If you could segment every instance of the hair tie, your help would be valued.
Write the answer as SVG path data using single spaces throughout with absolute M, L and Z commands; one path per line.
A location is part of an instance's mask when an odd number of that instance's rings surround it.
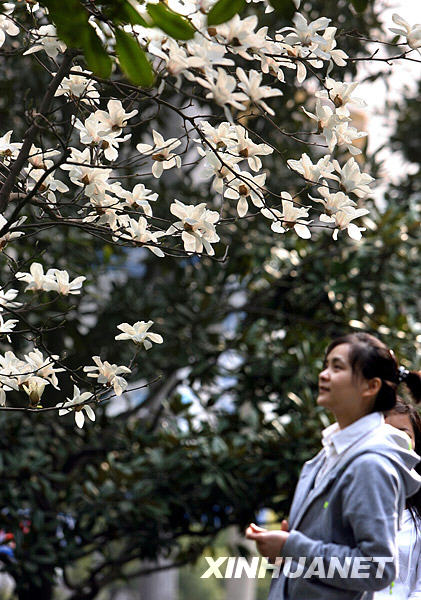
M 402 366 L 398 367 L 398 382 L 401 383 L 406 381 L 407 380 L 410 373 L 408 369 L 407 369 Z

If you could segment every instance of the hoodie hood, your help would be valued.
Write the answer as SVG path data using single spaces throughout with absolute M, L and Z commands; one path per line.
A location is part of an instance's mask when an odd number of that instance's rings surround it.
M 421 487 L 421 475 L 413 468 L 420 462 L 421 457 L 412 450 L 409 436 L 403 432 L 385 423 L 368 435 L 355 452 L 348 456 L 349 461 L 360 455 L 368 452 L 382 455 L 392 462 L 400 475 L 405 487 L 405 496 L 409 497 L 415 494 Z

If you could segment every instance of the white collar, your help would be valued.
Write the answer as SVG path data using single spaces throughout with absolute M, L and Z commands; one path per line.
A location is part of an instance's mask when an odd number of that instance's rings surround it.
M 337 454 L 341 454 L 369 433 L 380 426 L 384 425 L 384 415 L 380 412 L 373 412 L 359 419 L 343 429 L 340 429 L 337 421 L 322 431 L 322 442 L 323 446 L 333 445 Z

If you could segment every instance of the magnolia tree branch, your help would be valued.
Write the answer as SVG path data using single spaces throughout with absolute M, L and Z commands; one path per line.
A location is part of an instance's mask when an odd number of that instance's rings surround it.
M 73 50 L 66 50 L 60 67 L 48 86 L 37 115 L 33 123 L 25 133 L 23 144 L 18 156 L 11 166 L 9 175 L 8 176 L 0 189 L 0 213 L 4 213 L 9 201 L 9 196 L 22 169 L 28 159 L 31 147 L 40 128 L 40 118 L 46 116 L 49 111 L 52 100 L 64 77 L 69 73 L 72 62 L 76 54 Z
M 276 31 L 258 25 L 257 17 L 235 18 L 228 23 L 208 28 L 202 10 L 188 16 L 196 37 L 177 42 L 168 35 L 156 39 L 156 29 L 117 31 L 109 24 L 105 14 L 93 13 L 97 28 L 102 28 L 108 51 L 107 61 L 120 61 L 110 79 L 90 73 L 82 64 L 72 64 L 77 53 L 66 49 L 42 9 L 34 15 L 34 29 L 25 30 L 24 54 L 46 53 L 48 58 L 38 61 L 50 81 L 36 114 L 21 141 L 11 140 L 12 131 L 0 136 L 1 178 L 0 209 L 0 249 L 14 248 L 9 257 L 3 254 L 13 277 L 0 288 L 0 333 L 12 348 L 23 347 L 23 359 L 7 349 L 0 357 L 0 409 L 7 411 L 73 411 L 78 425 L 83 426 L 83 412 L 94 421 L 92 406 L 112 390 L 119 397 L 126 388 L 139 351 L 164 342 L 162 336 L 151 329 L 154 321 L 120 322 L 115 340 L 135 343 L 136 350 L 125 365 L 111 364 L 100 356 L 92 356 L 92 364 L 70 368 L 64 351 L 56 355 L 47 347 L 47 334 L 62 328 L 72 312 L 77 315 L 83 300 L 71 304 L 66 300 L 81 295 L 86 277 L 80 274 L 72 280 L 68 270 L 54 266 L 48 252 L 31 260 L 19 258 L 19 244 L 37 240 L 44 244 L 54 231 L 67 240 L 66 230 L 74 230 L 78 238 L 120 248 L 141 248 L 159 258 L 205 258 L 223 264 L 228 258 L 231 231 L 241 223 L 265 223 L 277 245 L 285 234 L 309 240 L 329 231 L 335 241 L 340 234 L 359 241 L 363 236 L 368 209 L 358 205 L 370 196 L 373 179 L 353 157 L 363 154 L 358 142 L 367 134 L 354 127 L 350 105 L 363 106 L 364 102 L 353 94 L 358 84 L 330 77 L 334 65 L 339 70 L 351 61 L 389 61 L 412 60 L 411 52 L 418 49 L 418 28 L 393 17 L 407 43 L 394 57 L 378 58 L 376 49 L 367 57 L 350 57 L 337 46 L 336 27 L 329 27 L 330 19 L 322 17 L 312 22 L 297 10 L 289 26 Z M 120 47 L 127 42 L 134 53 L 147 51 L 156 73 L 156 86 L 152 91 L 122 80 L 118 67 L 135 76 Z M 283 126 L 276 113 L 274 98 L 284 95 L 283 86 L 305 89 L 308 99 L 297 112 L 295 131 Z M 74 385 L 74 398 L 43 407 L 40 400 L 47 384 L 59 389 L 56 373 L 63 372 Z M 208 186 L 205 194 L 198 188 L 199 203 L 169 197 L 169 206 L 156 190 L 177 188 L 183 178 L 190 185 Z M 52 314 L 35 321 L 30 314 L 38 308 L 22 298 L 22 295 L 55 293 L 68 307 L 55 313 L 47 300 L 38 309 Z M 289 176 L 288 190 L 277 189 L 271 179 L 274 166 Z M 6 406 L 7 393 L 26 393 L 28 406 Z M 306 150 L 298 160 L 288 156 L 288 143 L 305 144 Z M 18 18 L 2 23 L 8 36 L 20 35 Z M 150 402 L 156 410 L 155 425 L 160 417 L 159 392 L 151 391 Z M 14 288 L 15 283 L 27 285 L 22 292 Z M 178 386 L 169 380 L 169 394 Z M 137 145 L 128 143 L 135 132 Z M 24 341 L 15 345 L 16 336 Z M 76 384 L 92 391 L 81 391 Z

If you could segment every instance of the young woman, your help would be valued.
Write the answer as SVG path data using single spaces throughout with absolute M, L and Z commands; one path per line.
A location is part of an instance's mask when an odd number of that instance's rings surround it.
M 397 535 L 397 542 L 399 557 L 399 572 L 397 578 L 389 588 L 375 593 L 374 600 L 421 600 L 421 489 L 415 495 L 407 499 L 406 508 L 403 514 L 400 530 Z M 385 418 L 386 423 L 408 434 L 411 440 L 412 446 L 417 454 L 421 454 L 421 418 L 415 407 L 398 399 L 396 406 L 392 410 L 387 412 Z M 417 472 L 421 472 L 421 462 L 416 467 Z
M 319 392 L 317 403 L 333 412 L 337 421 L 323 432 L 323 450 L 304 465 L 295 493 L 289 517 L 289 532 L 285 524 L 280 531 L 263 531 L 252 524 L 247 531 L 247 537 L 256 541 L 259 552 L 273 561 L 278 557 L 286 558 L 280 577 L 273 578 L 268 600 L 371 600 L 374 592 L 390 585 L 396 578 L 396 537 L 399 519 L 405 507 L 406 497 L 414 495 L 421 486 L 421 478 L 413 468 L 420 459 L 408 446 L 408 437 L 384 425 L 383 411 L 392 409 L 396 403 L 396 389 L 400 381 L 398 365 L 393 355 L 382 342 L 369 334 L 359 333 L 342 337 L 331 343 L 326 352 L 325 365 L 319 376 Z M 418 374 L 405 372 L 406 382 L 421 397 L 421 379 Z

